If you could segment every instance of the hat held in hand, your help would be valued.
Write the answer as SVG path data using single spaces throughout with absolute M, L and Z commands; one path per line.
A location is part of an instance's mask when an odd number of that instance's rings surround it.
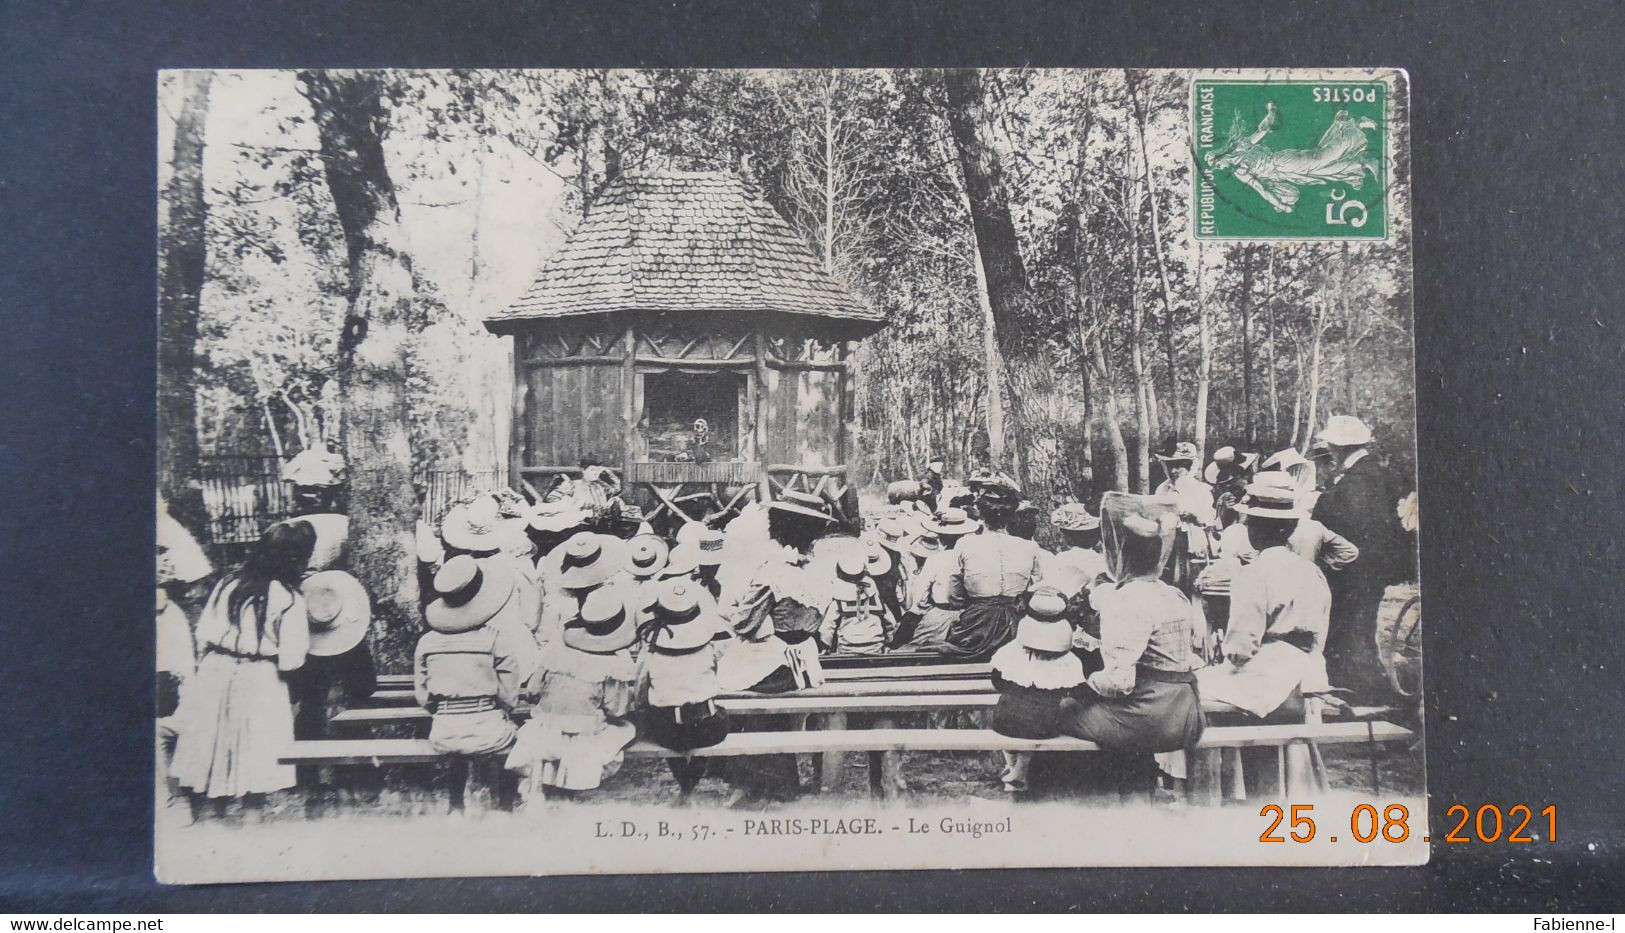
M 301 582 L 300 589 L 305 601 L 309 625 L 309 655 L 321 657 L 330 657 L 344 654 L 358 645 L 366 635 L 371 623 L 370 598 L 363 585 L 352 575 L 343 571 L 329 570 L 310 575 Z

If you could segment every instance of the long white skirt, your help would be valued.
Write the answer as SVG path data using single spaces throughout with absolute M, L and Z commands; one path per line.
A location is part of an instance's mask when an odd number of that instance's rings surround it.
M 277 791 L 296 784 L 296 768 L 278 761 L 293 743 L 293 715 L 288 691 L 273 660 L 246 660 L 212 652 L 204 654 L 182 697 L 176 714 L 177 742 L 170 773 L 182 787 L 212 797 L 232 797 Z

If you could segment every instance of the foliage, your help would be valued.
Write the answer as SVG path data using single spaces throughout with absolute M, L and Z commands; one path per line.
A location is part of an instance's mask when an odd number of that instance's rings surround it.
M 645 168 L 742 171 L 807 239 L 815 254 L 893 322 L 859 351 L 860 481 L 906 477 L 934 452 L 962 471 L 989 458 L 987 367 L 970 216 L 940 93 L 916 71 L 399 71 L 388 82 L 390 168 L 415 231 L 437 225 L 472 229 L 472 253 L 419 286 L 428 328 L 411 347 L 410 405 L 415 460 L 442 463 L 463 457 L 474 429 L 488 439 L 506 431 L 506 387 L 478 377 L 493 358 L 477 317 L 507 299 L 616 172 Z M 1089 498 L 1116 482 L 1119 455 L 1137 461 L 1194 433 L 1206 355 L 1205 447 L 1233 443 L 1265 453 L 1306 442 L 1329 413 L 1359 413 L 1408 467 L 1413 440 L 1407 229 L 1390 244 L 1200 245 L 1192 240 L 1186 78 L 1178 72 L 1018 70 L 983 76 L 1034 309 L 1033 331 L 1057 376 L 1053 407 L 1074 487 Z M 224 76 L 214 96 L 234 100 L 235 141 L 211 148 L 208 164 L 208 270 L 203 296 L 198 388 L 204 449 L 242 444 L 271 422 L 290 447 L 331 428 L 330 388 L 349 280 L 343 245 L 302 98 L 263 76 Z M 514 181 L 548 193 L 532 239 L 480 244 L 481 214 L 513 195 Z M 496 290 L 497 265 L 521 267 Z

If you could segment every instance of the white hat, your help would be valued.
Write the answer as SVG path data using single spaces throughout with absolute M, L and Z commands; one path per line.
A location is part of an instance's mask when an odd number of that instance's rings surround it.
M 1326 427 L 1318 434 L 1318 439 L 1328 444 L 1347 447 L 1368 445 L 1373 441 L 1373 435 L 1369 427 L 1357 417 L 1348 415 L 1335 415 L 1328 419 Z
M 301 582 L 300 589 L 306 604 L 309 627 L 309 654 L 320 657 L 329 657 L 343 654 L 358 645 L 366 634 L 371 622 L 370 598 L 362 584 L 352 575 L 342 571 L 328 570 L 312 574 Z
M 1301 505 L 1297 485 L 1290 475 L 1284 472 L 1271 471 L 1258 474 L 1246 487 L 1246 497 L 1233 508 L 1239 513 L 1262 518 L 1290 520 L 1308 518 L 1308 513 Z
M 464 551 L 481 552 L 501 550 L 508 542 L 507 527 L 509 520 L 502 517 L 497 501 L 489 495 L 483 495 L 471 501 L 455 507 L 446 513 L 441 522 L 440 536 L 447 545 Z

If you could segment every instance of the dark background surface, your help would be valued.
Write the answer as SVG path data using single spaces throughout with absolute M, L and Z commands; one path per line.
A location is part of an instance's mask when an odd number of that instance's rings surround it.
M 1625 642 L 1621 604 L 1625 315 L 1621 315 L 1621 9 L 1613 3 L 1120 3 L 496 4 L 52 3 L 8 4 L 5 67 L 0 369 L 0 698 L 0 911 L 715 909 L 1454 910 L 1561 911 L 1625 907 Z M 157 67 L 993 65 L 1051 66 L 1402 66 L 1411 72 L 1421 484 L 1425 518 L 1427 752 L 1435 838 L 1450 803 L 1558 806 L 1556 843 L 1436 846 L 1431 864 L 1417 869 L 1115 870 L 760 875 L 408 881 L 162 889 L 151 880 L 151 541 L 155 312 L 155 73 Z

